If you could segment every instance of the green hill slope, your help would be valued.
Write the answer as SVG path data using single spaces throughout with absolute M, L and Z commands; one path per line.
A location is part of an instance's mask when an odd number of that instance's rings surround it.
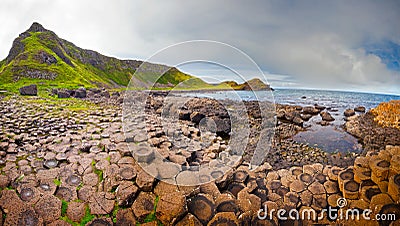
M 104 56 L 97 52 L 80 48 L 76 46 L 72 43 L 60 38 L 53 32 L 46 29 L 41 25 L 37 23 L 33 23 L 31 27 L 26 31 L 22 33 L 15 39 L 8 55 L 4 60 L 0 62 L 0 89 L 5 89 L 11 91 L 16 91 L 20 87 L 27 84 L 36 83 L 42 89 L 54 87 L 63 88 L 75 88 L 81 86 L 88 87 L 100 87 L 113 88 L 126 87 L 137 69 L 144 62 L 135 60 L 121 60 L 111 57 Z M 184 73 L 175 68 L 168 67 L 164 65 L 146 63 L 145 69 L 142 73 L 136 74 L 133 80 L 137 88 L 147 89 L 153 87 L 167 88 L 175 85 L 183 81 L 194 77 Z M 193 86 L 199 87 L 209 85 L 200 79 L 193 79 Z M 161 78 L 157 80 L 160 71 L 167 71 Z

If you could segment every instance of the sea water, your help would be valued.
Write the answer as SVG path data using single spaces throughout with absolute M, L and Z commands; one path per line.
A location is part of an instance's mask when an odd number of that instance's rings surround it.
M 224 99 L 230 99 L 248 101 L 256 100 L 265 101 L 272 101 L 276 103 L 304 106 L 312 106 L 316 104 L 327 107 L 329 112 L 336 120 L 329 126 L 322 126 L 317 123 L 321 121 L 321 116 L 315 116 L 303 125 L 308 129 L 295 135 L 292 139 L 298 142 L 305 143 L 311 146 L 317 146 L 328 152 L 340 152 L 344 153 L 351 152 L 358 152 L 362 151 L 362 146 L 358 143 L 357 139 L 344 131 L 342 127 L 345 122 L 345 118 L 343 114 L 344 110 L 350 108 L 354 108 L 358 106 L 364 106 L 367 111 L 375 107 L 380 103 L 392 100 L 400 100 L 400 95 L 381 94 L 371 93 L 365 93 L 342 91 L 308 90 L 302 89 L 277 89 L 274 91 L 244 91 L 221 91 L 199 92 L 192 92 L 183 94 L 195 97 L 207 97 L 219 100 Z

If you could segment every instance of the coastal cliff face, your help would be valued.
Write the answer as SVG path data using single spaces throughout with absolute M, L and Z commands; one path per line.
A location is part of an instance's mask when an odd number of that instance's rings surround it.
M 238 82 L 232 81 L 227 81 L 220 83 L 223 85 L 227 85 L 234 89 L 235 90 L 247 90 L 245 91 L 252 90 L 256 91 L 259 90 L 273 90 L 270 86 L 270 85 L 264 83 L 264 82 L 257 78 L 255 78 L 241 84 L 236 83 Z

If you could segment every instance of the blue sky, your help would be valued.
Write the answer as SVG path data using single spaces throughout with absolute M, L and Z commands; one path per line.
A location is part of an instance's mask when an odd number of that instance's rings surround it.
M 0 7 L 0 19 L 2 23 L 2 31 L 0 35 L 0 58 L 5 58 L 15 37 L 30 26 L 33 21 L 37 21 L 63 38 L 73 42 L 80 47 L 96 50 L 104 54 L 121 58 L 147 59 L 162 48 L 184 41 L 202 39 L 219 41 L 236 47 L 246 53 L 258 64 L 273 87 L 295 87 L 379 92 L 400 94 L 399 50 L 400 40 L 400 1 L 247 1 L 135 1 L 127 0 L 105 1 L 60 1 L 42 0 L 34 1 L 24 0 L 20 1 L 4 0 Z M 194 75 L 223 80 L 232 80 L 231 73 L 225 69 L 203 64 L 197 64 L 181 68 Z M 243 69 L 245 78 L 252 78 L 257 73 Z M 222 53 L 207 48 L 209 55 L 217 55 Z M 229 61 L 230 56 L 221 55 Z

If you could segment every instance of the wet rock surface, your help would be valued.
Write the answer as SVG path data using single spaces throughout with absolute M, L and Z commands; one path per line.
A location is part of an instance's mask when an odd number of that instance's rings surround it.
M 226 136 L 231 129 L 227 123 L 228 118 L 225 109 L 207 99 L 200 103 L 188 103 L 187 109 L 180 114 L 180 128 L 170 126 L 168 131 L 160 128 L 161 102 L 163 97 L 155 96 L 149 100 L 155 108 L 149 110 L 146 124 L 147 136 L 139 133 L 145 129 L 135 125 L 125 138 L 122 122 L 121 97 L 104 90 L 86 90 L 86 97 L 83 90 L 75 90 L 74 100 L 64 99 L 57 103 L 46 102 L 36 97 L 12 97 L 0 101 L 0 169 L 0 208 L 4 213 L 3 225 L 69 225 L 69 221 L 91 225 L 134 225 L 138 223 L 173 225 L 228 225 L 281 224 L 275 215 L 270 221 L 257 219 L 257 211 L 266 205 L 270 208 L 321 209 L 336 202 L 339 197 L 347 197 L 351 206 L 372 208 L 376 212 L 397 212 L 400 187 L 400 152 L 397 146 L 383 146 L 390 138 L 385 138 L 385 142 L 375 143 L 373 147 L 382 147 L 357 158 L 329 154 L 318 148 L 298 143 L 286 138 L 304 129 L 304 122 L 326 111 L 322 106 L 301 107 L 277 105 L 278 125 L 266 163 L 249 170 L 249 160 L 258 134 L 256 129 L 261 113 L 254 103 L 247 103 L 247 109 L 250 113 L 251 138 L 243 159 L 233 164 L 222 178 L 220 170 L 208 174 L 218 180 L 209 183 L 210 177 L 200 177 L 207 183 L 201 186 L 175 186 L 153 178 L 149 173 L 153 173 L 164 179 L 178 179 L 187 178 L 184 174 L 180 175 L 181 169 L 195 169 L 201 164 L 217 164 L 216 160 L 231 148 Z M 178 168 L 169 167 L 169 162 L 158 162 L 154 172 L 146 172 L 138 165 L 156 159 L 147 149 L 151 144 L 164 158 L 179 164 Z M 76 98 L 85 98 L 86 108 L 79 102 L 80 111 L 70 105 L 76 104 Z M 213 118 L 215 125 L 208 125 L 205 117 Z M 334 218 L 327 223 L 333 224 L 338 223 Z M 169 135 L 179 139 L 168 139 Z M 203 126 L 212 130 L 204 131 Z M 201 108 L 203 104 L 210 107 Z

